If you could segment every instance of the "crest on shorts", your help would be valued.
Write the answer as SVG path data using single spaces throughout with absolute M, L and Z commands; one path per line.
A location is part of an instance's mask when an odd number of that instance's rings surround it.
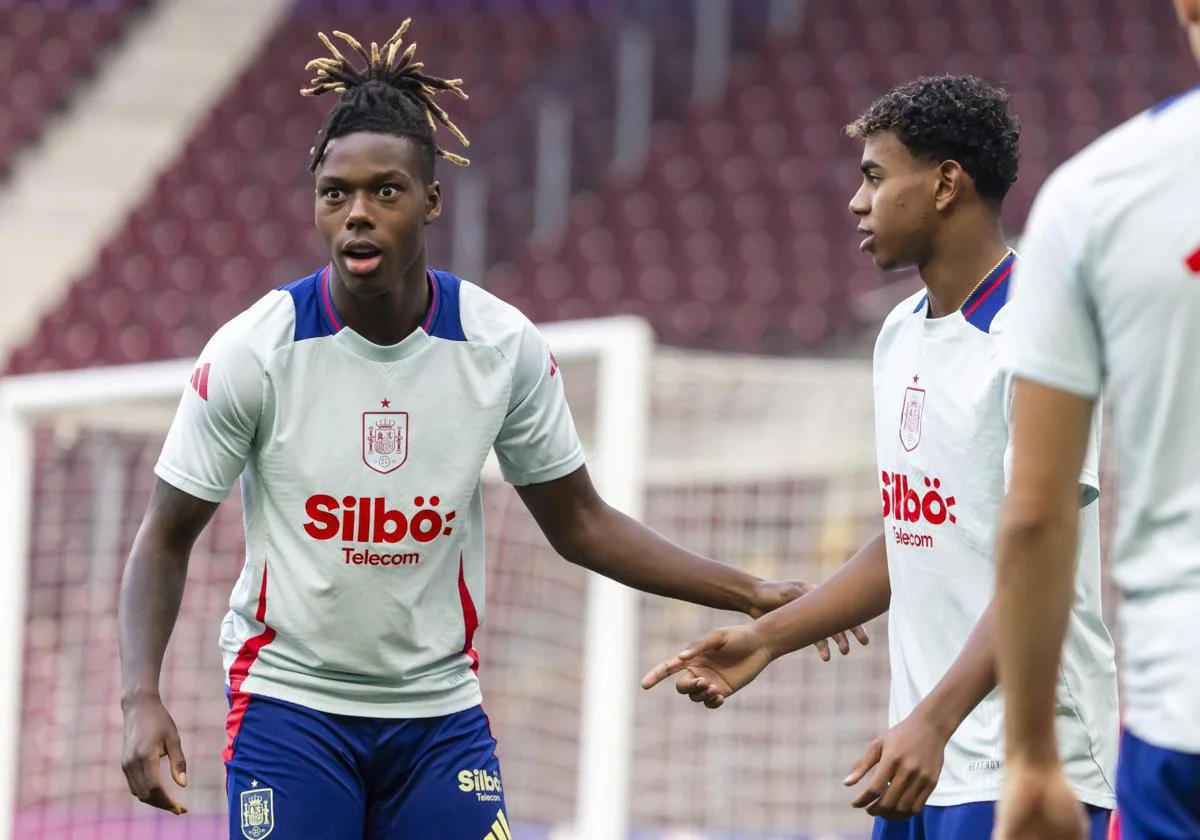
M 925 389 L 909 386 L 905 392 L 899 431 L 900 440 L 905 450 L 911 452 L 918 446 L 921 436 L 923 416 L 923 410 L 926 393 Z
M 362 454 L 364 463 L 373 470 L 382 474 L 390 473 L 404 464 L 408 453 L 408 420 L 409 416 L 407 412 L 364 412 L 362 416 Z
M 249 840 L 262 840 L 272 833 L 274 826 L 274 813 L 273 792 L 271 788 L 257 787 L 257 782 L 252 782 L 253 788 L 240 792 L 240 803 L 241 829 L 243 836 Z

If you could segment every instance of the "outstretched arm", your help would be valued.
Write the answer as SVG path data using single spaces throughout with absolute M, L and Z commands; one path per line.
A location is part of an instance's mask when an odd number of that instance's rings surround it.
M 719 609 L 751 613 L 759 604 L 758 579 L 741 571 L 685 550 L 666 540 L 647 527 L 609 506 L 597 493 L 584 466 L 556 481 L 517 487 L 519 495 L 556 551 L 569 561 L 639 590 Z
M 817 639 L 876 618 L 888 610 L 891 594 L 887 562 L 885 536 L 881 533 L 857 552 L 826 582 L 817 588 L 801 602 L 795 602 L 777 613 L 765 616 L 756 622 L 757 630 L 773 659 L 812 644 Z
M 164 708 L 158 688 L 163 657 L 180 609 L 191 546 L 217 509 L 217 504 L 199 500 L 160 480 L 156 482 L 146 515 L 137 535 L 122 578 L 118 622 L 121 668 L 121 702 L 125 720 L 125 746 L 123 766 L 131 792 L 145 803 L 180 814 L 187 810 L 164 789 L 160 771 L 160 760 L 169 756 L 173 778 L 181 786 L 186 785 L 185 762 L 175 725 Z
M 555 549 L 567 560 L 639 590 L 715 608 L 742 612 L 754 616 L 764 614 L 804 594 L 808 587 L 794 582 L 766 582 L 732 567 L 688 551 L 605 503 L 593 486 L 585 466 L 555 481 L 516 487 L 520 496 Z M 843 637 L 838 644 L 847 653 L 848 645 Z M 836 630 L 844 630 L 851 625 L 841 625 Z
M 866 634 L 857 626 L 886 612 L 890 599 L 885 537 L 882 532 L 854 555 L 835 575 L 800 599 L 764 616 L 751 624 L 714 630 L 694 642 L 679 655 L 659 664 L 643 677 L 642 686 L 648 689 L 670 676 L 686 669 L 687 673 L 677 683 L 677 691 L 711 708 L 719 708 L 727 697 L 749 683 L 774 659 L 851 627 L 862 644 L 867 642 Z
M 503 475 L 514 486 L 555 550 L 569 561 L 636 589 L 715 608 L 738 611 L 756 616 L 789 602 L 812 588 L 799 582 L 764 582 L 751 575 L 683 549 L 605 503 L 594 488 L 584 463 L 584 453 L 569 412 L 557 360 L 533 325 L 526 323 L 517 341 L 507 348 L 507 356 L 513 363 L 513 384 L 508 411 L 493 443 Z M 843 653 L 849 651 L 844 636 L 838 640 Z M 828 659 L 828 649 L 822 636 L 821 655 Z

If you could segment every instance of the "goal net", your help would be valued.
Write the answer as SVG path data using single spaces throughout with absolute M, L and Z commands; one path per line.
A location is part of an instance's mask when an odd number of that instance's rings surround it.
M 645 670 L 706 630 L 739 617 L 640 595 L 592 576 L 556 557 L 513 492 L 489 465 L 485 489 L 489 557 L 485 615 L 478 643 L 485 704 L 498 739 L 514 837 L 565 840 L 866 837 L 870 822 L 852 810 L 840 780 L 886 722 L 887 660 L 883 625 L 871 626 L 872 644 L 826 665 L 810 650 L 776 664 L 747 692 L 716 713 L 691 705 L 668 686 L 642 693 L 637 681 Z M 192 365 L 184 362 L 13 378 L 0 383 L 0 539 L 6 561 L 0 663 L 0 837 L 203 840 L 227 837 L 222 753 L 226 707 L 216 633 L 243 558 L 241 511 L 236 493 L 220 509 L 192 552 L 184 601 L 164 667 L 162 689 L 189 758 L 188 816 L 163 815 L 131 799 L 122 776 L 116 612 L 120 573 L 154 481 L 152 466 Z M 613 320 L 549 325 L 545 332 L 559 360 L 594 477 L 607 499 L 681 544 L 767 578 L 825 579 L 878 525 L 879 501 L 874 465 L 869 363 L 858 361 L 800 361 L 655 350 L 641 321 Z

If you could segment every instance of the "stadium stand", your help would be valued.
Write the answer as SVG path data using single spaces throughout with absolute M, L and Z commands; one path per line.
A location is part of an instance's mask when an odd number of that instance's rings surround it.
M 133 16 L 146 7 L 151 0 L 103 0 L 99 2 L 68 0 L 46 3 L 29 0 L 14 2 L 0 3 L 0 74 L 6 81 L 0 92 L 0 174 L 8 170 L 13 154 L 26 145 L 36 141 L 42 124 L 67 102 L 75 85 L 93 71 L 102 54 L 120 40 Z

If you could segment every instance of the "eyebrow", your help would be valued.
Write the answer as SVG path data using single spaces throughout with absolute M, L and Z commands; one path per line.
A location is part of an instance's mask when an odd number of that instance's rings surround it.
M 399 179 L 409 181 L 413 180 L 413 176 L 403 171 L 396 169 L 391 169 L 373 175 L 370 180 L 373 184 L 382 181 Z M 348 183 L 349 179 L 335 173 L 320 173 L 317 178 L 318 182 L 322 182 L 340 185 Z
M 412 180 L 412 176 L 408 173 L 397 169 L 390 169 L 377 175 L 373 180 L 398 179 Z
M 882 169 L 883 167 L 873 160 L 868 159 L 861 163 L 860 170 L 865 174 L 869 174 L 872 169 Z

